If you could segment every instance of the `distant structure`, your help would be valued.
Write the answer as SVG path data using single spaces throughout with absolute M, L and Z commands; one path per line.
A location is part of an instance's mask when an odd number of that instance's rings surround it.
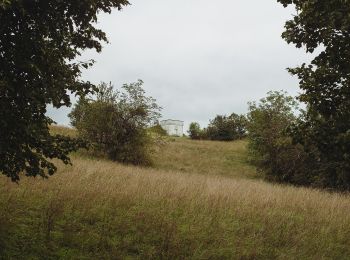
M 183 134 L 184 122 L 179 120 L 175 120 L 167 119 L 169 120 L 164 120 L 160 122 L 160 126 L 171 136 L 183 136 Z

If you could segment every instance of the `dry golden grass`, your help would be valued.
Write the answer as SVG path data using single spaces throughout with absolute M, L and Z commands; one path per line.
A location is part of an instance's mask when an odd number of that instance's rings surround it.
M 50 126 L 50 131 L 54 134 L 63 135 L 72 137 L 76 137 L 78 135 L 77 131 L 73 128 L 70 127 L 57 125 L 52 125 L 54 126 Z
M 159 148 L 154 156 L 155 168 L 166 170 L 175 170 L 183 172 L 204 174 L 205 175 L 220 175 L 232 177 L 257 178 L 257 175 L 255 169 L 247 163 L 247 158 L 246 141 L 227 142 L 207 141 L 195 141 L 185 138 L 169 138 L 170 141 L 165 145 Z
M 345 259 L 350 256 L 350 196 L 323 192 L 309 189 L 274 185 L 257 180 L 185 173 L 176 171 L 165 171 L 123 166 L 110 162 L 77 158 L 73 159 L 74 167 L 60 166 L 59 172 L 48 180 L 23 179 L 20 185 L 13 184 L 4 178 L 0 178 L 0 221 L 3 225 L 1 234 L 11 235 L 9 242 L 0 239 L 0 245 L 7 249 L 4 254 L 13 258 L 21 254 L 29 258 L 33 255 L 34 245 L 28 245 L 20 239 L 34 238 L 48 245 L 34 251 L 34 255 L 42 254 L 54 258 L 79 259 L 264 259 Z M 18 243 L 22 243 L 21 253 L 10 255 Z
M 154 168 L 164 170 L 168 170 L 191 173 L 195 173 L 207 175 L 220 175 L 232 177 L 245 178 L 257 178 L 258 176 L 254 167 L 253 167 L 247 163 L 247 141 L 244 140 L 232 142 L 204 141 L 195 141 L 185 138 L 167 137 L 164 145 L 155 147 L 155 153 L 151 156 L 154 163 Z M 53 134 L 67 135 L 73 137 L 77 137 L 77 131 L 72 128 L 61 126 L 52 126 L 51 129 Z M 79 155 L 86 155 L 86 153 L 82 153 Z
M 79 152 L 73 156 L 73 166 L 65 166 L 59 163 L 59 172 L 47 180 L 23 178 L 19 185 L 12 183 L 4 177 L 0 177 L 0 259 L 350 259 L 350 195 L 324 192 L 317 190 L 270 184 L 256 178 L 255 169 L 246 163 L 246 143 L 242 141 L 229 143 L 187 140 L 183 138 L 175 138 L 155 153 L 155 169 L 126 166 L 102 160 L 83 158 Z M 62 127 L 53 127 L 54 133 L 75 136 L 75 130 Z

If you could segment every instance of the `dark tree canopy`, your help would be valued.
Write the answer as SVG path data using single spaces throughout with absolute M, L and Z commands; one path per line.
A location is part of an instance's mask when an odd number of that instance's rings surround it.
M 307 104 L 308 110 L 304 118 L 294 129 L 294 140 L 303 144 L 306 150 L 316 150 L 319 168 L 314 170 L 318 181 L 324 186 L 345 189 L 350 189 L 350 14 L 350 1 L 340 0 L 277 0 L 285 6 L 292 5 L 297 9 L 297 15 L 291 20 L 286 23 L 285 30 L 282 37 L 289 43 L 295 44 L 297 48 L 305 47 L 307 52 L 313 53 L 317 51 L 316 57 L 308 64 L 302 64 L 299 68 L 288 69 L 292 74 L 298 76 L 302 93 L 299 99 Z
M 202 140 L 225 141 L 232 141 L 242 139 L 246 136 L 246 126 L 247 120 L 245 115 L 239 115 L 233 112 L 230 116 L 222 115 L 218 115 L 212 120 L 210 120 L 210 123 L 207 128 L 201 129 L 200 125 L 196 122 L 192 122 L 189 127 L 189 137 L 194 140 Z
M 15 181 L 19 180 L 19 173 L 23 171 L 28 176 L 45 176 L 53 174 L 57 168 L 47 159 L 58 158 L 69 164 L 68 153 L 79 146 L 78 142 L 62 136 L 52 136 L 49 132 L 49 125 L 54 122 L 45 115 L 47 105 L 51 104 L 57 108 L 71 105 L 70 94 L 83 95 L 93 90 L 93 84 L 80 80 L 81 70 L 92 65 L 93 61 L 83 62 L 77 62 L 76 59 L 84 49 L 95 49 L 97 53 L 101 51 L 101 43 L 107 40 L 105 33 L 95 27 L 98 12 L 105 12 L 110 13 L 113 7 L 120 9 L 129 3 L 125 0 L 81 0 L 77 1 L 57 0 L 39 0 L 35 1 L 23 0 L 1 0 L 0 5 L 0 159 L 0 172 L 11 178 Z
M 317 55 L 310 64 L 303 64 L 298 68 L 290 69 L 290 72 L 298 76 L 300 80 L 300 87 L 305 93 L 301 96 L 301 100 L 308 103 L 320 113 L 327 118 L 334 116 L 342 116 L 340 113 L 346 112 L 341 108 L 350 107 L 349 93 L 350 75 L 350 2 L 342 0 L 295 1 L 278 0 L 286 6 L 293 3 L 298 11 L 298 15 L 286 23 L 286 30 L 283 34 L 283 38 L 289 43 L 295 44 L 297 48 L 305 47 L 307 52 L 313 53 L 318 47 L 321 53 Z
M 211 140 L 224 141 L 231 141 L 244 138 L 246 134 L 246 117 L 243 115 L 238 115 L 233 113 L 229 116 L 222 115 L 218 115 L 212 120 L 210 120 L 210 124 L 206 130 L 205 129 L 207 138 Z

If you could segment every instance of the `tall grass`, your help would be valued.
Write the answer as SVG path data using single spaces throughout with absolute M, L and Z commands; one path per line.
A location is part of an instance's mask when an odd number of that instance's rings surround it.
M 52 134 L 63 135 L 73 137 L 77 137 L 78 135 L 78 133 L 76 129 L 64 126 L 56 125 L 54 125 L 50 127 L 50 130 Z
M 248 164 L 248 156 L 246 147 L 247 141 L 243 140 L 232 142 L 206 141 L 194 141 L 187 138 L 168 137 L 161 140 L 164 145 L 156 145 L 151 158 L 153 163 L 153 167 L 160 170 L 169 170 L 190 173 L 196 173 L 206 175 L 219 175 L 231 177 L 246 178 L 255 178 L 259 177 L 256 172 L 255 168 Z M 77 137 L 77 130 L 62 126 L 53 126 L 51 130 L 53 134 L 67 135 L 73 137 Z M 83 157 L 91 157 L 91 154 L 82 151 L 78 154 Z
M 170 138 L 167 144 L 159 148 L 154 155 L 154 162 L 155 168 L 165 170 L 174 170 L 183 172 L 203 174 L 206 175 L 219 175 L 231 177 L 256 178 L 257 176 L 255 169 L 247 163 L 248 157 L 246 147 L 248 143 L 244 140 L 232 142 L 204 141 L 195 141 L 184 138 Z
M 350 255 L 350 199 L 348 195 L 332 194 L 315 190 L 268 184 L 262 181 L 239 178 L 231 178 L 220 175 L 192 174 L 176 171 L 147 169 L 124 166 L 101 160 L 92 160 L 75 157 L 73 161 L 73 167 L 60 165 L 58 173 L 48 180 L 34 179 L 23 179 L 19 185 L 11 183 L 4 178 L 0 178 L 0 254 L 2 259 L 259 259 L 347 259 Z

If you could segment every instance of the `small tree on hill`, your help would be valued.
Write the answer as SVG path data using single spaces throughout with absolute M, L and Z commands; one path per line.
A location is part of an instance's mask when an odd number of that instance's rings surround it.
M 208 139 L 222 141 L 231 141 L 241 139 L 245 136 L 246 132 L 246 120 L 245 116 L 233 113 L 229 116 L 224 116 L 220 115 L 216 116 L 213 120 L 211 120 L 209 125 L 206 131 L 206 135 Z
M 195 122 L 192 122 L 189 127 L 188 133 L 190 138 L 194 140 L 197 140 L 202 139 L 202 131 L 200 127 L 199 123 Z
M 158 121 L 160 108 L 153 98 L 145 96 L 145 92 L 142 87 L 143 82 L 141 80 L 135 83 L 127 84 L 122 86 L 123 91 L 121 92 L 114 90 L 111 84 L 102 83 L 98 88 L 97 95 L 90 98 L 81 98 L 70 114 L 71 124 L 76 127 L 81 137 L 90 142 L 96 150 L 104 153 L 112 160 L 140 165 L 146 165 L 150 163 L 150 159 L 149 154 L 152 143 L 152 137 L 149 133 L 148 128 L 154 123 Z

